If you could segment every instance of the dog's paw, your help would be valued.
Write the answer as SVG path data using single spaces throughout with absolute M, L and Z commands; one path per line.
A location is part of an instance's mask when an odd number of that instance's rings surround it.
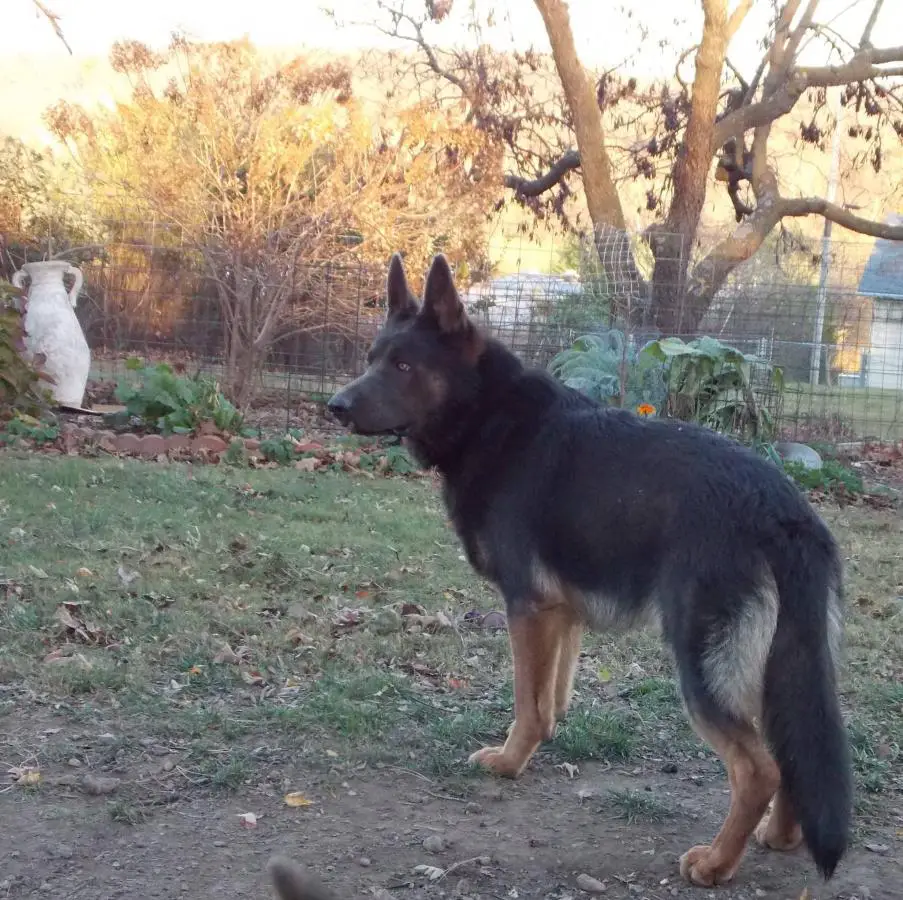
M 687 851 L 680 859 L 680 872 L 683 878 L 698 886 L 710 887 L 727 883 L 733 878 L 740 860 L 732 861 L 725 859 L 718 849 L 707 845 L 698 845 Z
M 517 778 L 524 766 L 523 761 L 512 759 L 505 751 L 503 747 L 485 747 L 472 754 L 468 760 L 469 764 L 482 766 L 500 777 Z
M 755 839 L 763 847 L 778 851 L 793 851 L 799 847 L 803 839 L 802 830 L 798 824 L 794 823 L 789 831 L 779 831 L 779 825 L 774 820 L 774 813 L 765 816 L 760 822 L 755 830 Z

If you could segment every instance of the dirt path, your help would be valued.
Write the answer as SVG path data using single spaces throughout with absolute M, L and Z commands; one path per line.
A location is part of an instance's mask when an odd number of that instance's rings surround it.
M 506 899 L 580 897 L 576 877 L 583 872 L 603 882 L 602 897 L 658 900 L 706 895 L 680 882 L 675 859 L 692 844 L 710 839 L 727 806 L 726 785 L 716 763 L 705 759 L 666 775 L 657 764 L 621 771 L 587 763 L 573 779 L 540 757 L 518 784 L 479 777 L 449 786 L 400 769 L 306 769 L 292 754 L 275 754 L 257 774 L 260 780 L 229 793 L 190 788 L 176 799 L 155 794 L 150 772 L 161 763 L 151 755 L 118 762 L 102 774 L 122 779 L 112 797 L 86 797 L 66 767 L 44 772 L 45 784 L 39 791 L 8 790 L 0 796 L 0 860 L 0 898 L 197 898 L 270 896 L 264 872 L 269 855 L 281 851 L 314 868 L 344 898 L 372 894 L 381 900 L 456 897 Z M 895 857 L 900 811 L 859 840 L 828 887 L 821 883 L 804 853 L 783 855 L 752 848 L 734 884 L 716 894 L 734 900 L 769 898 L 796 900 L 807 886 L 811 900 L 897 900 L 903 888 L 903 863 Z M 490 864 L 472 863 L 433 883 L 411 871 L 420 863 L 441 867 L 486 855 Z M 282 801 L 284 791 L 301 789 L 313 805 L 289 810 Z M 143 797 L 155 804 L 134 824 L 119 822 L 125 808 L 138 808 Z M 637 822 L 625 822 L 624 805 L 612 803 L 612 794 L 634 798 Z M 652 798 L 651 809 L 669 811 L 656 822 L 644 817 L 643 794 Z M 243 825 L 241 815 L 252 811 L 260 818 L 254 828 Z M 6 716 L 3 730 L 17 728 L 15 716 Z

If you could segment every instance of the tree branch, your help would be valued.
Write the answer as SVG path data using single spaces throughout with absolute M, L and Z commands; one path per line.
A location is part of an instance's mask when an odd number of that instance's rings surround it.
M 59 22 L 60 17 L 46 6 L 41 0 L 32 0 L 32 1 L 38 12 L 46 18 L 50 24 L 59 40 L 61 41 L 72 56 L 73 52 L 65 37 Z
M 804 87 L 829 87 L 881 77 L 896 76 L 903 74 L 903 66 L 887 66 L 891 63 L 903 63 L 903 45 L 880 49 L 871 48 L 856 53 L 848 63 L 833 66 L 811 67 L 799 67 L 794 74 L 806 82 Z
M 880 49 L 870 49 L 856 53 L 849 62 L 837 66 L 805 67 L 791 70 L 785 81 L 773 92 L 760 101 L 749 105 L 725 116 L 716 126 L 713 133 L 712 146 L 713 154 L 732 136 L 770 123 L 791 111 L 801 95 L 810 87 L 825 87 L 838 86 L 883 77 L 903 76 L 903 66 L 887 66 L 888 63 L 898 62 L 903 63 L 903 46 Z
M 871 47 L 871 34 L 883 4 L 885 0 L 875 0 L 875 2 L 863 32 L 860 42 L 860 47 L 864 49 Z
M 729 43 L 739 29 L 751 8 L 753 4 L 753 0 L 742 0 L 730 15 L 727 26 L 727 42 Z
M 434 49 L 426 40 L 423 34 L 422 23 L 403 10 L 381 1 L 378 6 L 390 16 L 393 22 L 393 28 L 389 29 L 373 23 L 374 28 L 387 36 L 413 43 L 418 46 L 424 55 L 428 66 L 433 73 L 458 88 L 466 99 L 470 99 L 470 86 L 456 74 L 443 67 Z M 400 29 L 401 22 L 407 22 L 414 30 L 414 35 L 406 34 Z M 449 10 L 452 4 L 448 3 Z
M 799 217 L 813 214 L 820 215 L 832 222 L 854 232 L 864 235 L 898 241 L 903 241 L 903 226 L 896 226 L 878 222 L 858 216 L 838 205 L 821 198 L 797 198 L 792 199 L 781 199 L 777 205 L 782 216 Z
M 505 175 L 504 185 L 522 197 L 535 197 L 550 189 L 560 182 L 568 173 L 580 167 L 580 156 L 578 151 L 574 149 L 568 149 L 550 168 L 548 172 L 533 179 L 528 179 L 512 174 Z
M 752 257 L 760 248 L 768 235 L 781 220 L 778 202 L 761 202 L 755 211 L 741 224 L 717 244 L 694 267 L 688 279 L 688 287 L 686 299 L 688 319 L 692 322 L 698 322 L 734 268 Z

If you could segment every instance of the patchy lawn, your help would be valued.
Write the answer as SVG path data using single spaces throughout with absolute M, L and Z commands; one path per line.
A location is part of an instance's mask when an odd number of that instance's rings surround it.
M 151 464 L 5 453 L 0 458 L 0 756 L 13 773 L 0 802 L 7 829 L 1 840 L 0 896 L 65 895 L 85 889 L 85 896 L 146 896 L 262 895 L 264 856 L 277 848 L 309 862 L 346 893 L 406 885 L 418 895 L 559 896 L 576 891 L 576 876 L 585 872 L 606 883 L 606 897 L 691 895 L 676 877 L 675 858 L 691 844 L 709 839 L 724 813 L 726 783 L 721 765 L 691 733 L 677 700 L 668 663 L 655 635 L 587 636 L 571 714 L 519 783 L 499 783 L 463 764 L 471 750 L 502 737 L 510 720 L 511 684 L 506 634 L 479 617 L 500 605 L 467 566 L 429 480 Z M 850 608 L 844 698 L 854 745 L 858 785 L 857 846 L 822 897 L 852 897 L 864 884 L 872 898 L 897 896 L 903 872 L 898 861 L 903 823 L 903 533 L 899 512 L 852 506 L 822 510 L 845 550 Z M 752 850 L 738 877 L 735 896 L 795 896 L 816 878 L 805 854 L 784 856 Z M 410 871 L 419 862 L 441 867 L 482 855 L 491 863 L 469 863 L 433 884 Z M 260 818 L 253 828 L 239 816 L 250 811 Z

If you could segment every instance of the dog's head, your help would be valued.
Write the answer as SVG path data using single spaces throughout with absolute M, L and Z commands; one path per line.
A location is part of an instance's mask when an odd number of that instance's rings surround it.
M 367 369 L 361 376 L 334 395 L 327 408 L 343 425 L 360 434 L 400 434 L 416 439 L 474 388 L 476 364 L 483 348 L 483 339 L 468 318 L 456 289 L 448 262 L 442 254 L 435 257 L 427 276 L 422 307 L 409 289 L 400 255 L 395 254 L 390 263 L 387 284 L 388 312 L 386 322 L 370 348 Z

